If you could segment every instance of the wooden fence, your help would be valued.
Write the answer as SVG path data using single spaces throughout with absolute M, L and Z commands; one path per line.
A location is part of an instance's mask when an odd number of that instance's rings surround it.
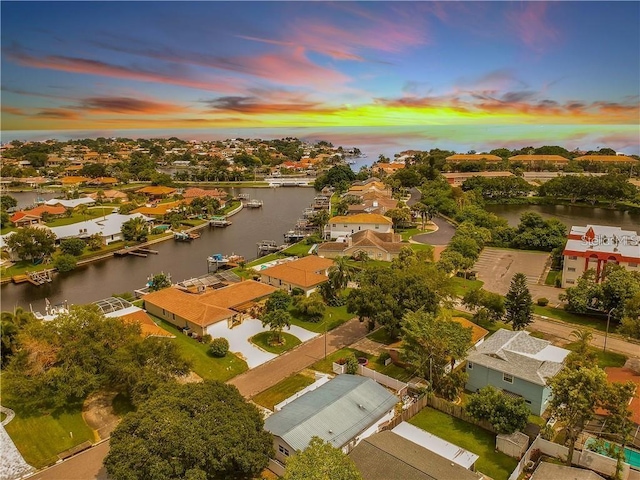
M 488 421 L 480 421 L 475 419 L 467 414 L 462 406 L 450 402 L 444 399 L 433 396 L 429 396 L 427 404 L 431 407 L 456 418 L 478 426 L 495 434 L 498 433 Z
M 395 417 L 385 424 L 381 425 L 380 431 L 391 430 L 403 421 L 407 421 L 413 417 L 427 405 L 427 396 L 425 395 L 420 397 L 408 407 Z

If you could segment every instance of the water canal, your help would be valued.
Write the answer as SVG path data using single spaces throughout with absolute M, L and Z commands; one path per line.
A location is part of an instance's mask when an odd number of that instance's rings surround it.
M 302 212 L 312 201 L 316 193 L 312 188 L 236 188 L 234 194 L 247 193 L 253 198 L 263 200 L 264 204 L 261 209 L 244 209 L 230 219 L 234 223 L 226 228 L 202 229 L 200 238 L 190 243 L 175 242 L 170 240 L 156 244 L 151 248 L 159 251 L 159 255 L 150 255 L 146 258 L 131 256 L 106 259 L 83 266 L 67 274 L 55 275 L 52 283 L 37 287 L 27 284 L 6 284 L 1 287 L 2 310 L 8 310 L 16 306 L 27 308 L 31 304 L 35 310 L 43 311 L 45 297 L 53 304 L 65 301 L 72 303 L 87 303 L 107 297 L 114 293 L 129 292 L 144 286 L 149 275 L 162 272 L 170 274 L 175 282 L 207 273 L 207 256 L 216 253 L 229 254 L 233 253 L 242 255 L 249 259 L 257 255 L 256 243 L 263 240 L 274 240 L 279 244 L 284 241 L 283 235 L 295 225 L 296 220 L 302 217 Z

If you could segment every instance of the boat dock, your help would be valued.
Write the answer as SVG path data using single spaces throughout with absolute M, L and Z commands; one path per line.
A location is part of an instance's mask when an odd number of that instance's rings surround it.
M 229 226 L 233 223 L 225 218 L 227 217 L 221 216 L 223 217 L 212 217 L 209 221 L 209 226 L 212 227 L 225 227 Z
M 160 253 L 156 250 L 152 250 L 147 248 L 141 247 L 132 247 L 126 248 L 114 252 L 114 256 L 119 256 L 132 255 L 146 258 L 150 254 L 156 254 Z
M 258 255 L 259 257 L 267 254 L 276 252 L 282 249 L 284 246 L 278 246 L 275 241 L 262 241 L 257 243 Z
M 302 240 L 309 235 L 297 229 L 295 230 L 291 230 L 284 234 L 284 238 L 287 243 L 295 243 Z
M 260 208 L 263 206 L 263 202 L 262 200 L 252 199 L 253 200 L 249 200 L 244 203 L 244 206 L 248 208 Z
M 188 233 L 186 232 L 174 232 L 174 240 L 184 242 L 189 242 L 195 239 L 200 238 L 200 234 L 195 232 Z
M 43 284 L 52 282 L 52 277 L 53 269 L 44 270 L 33 272 L 28 272 L 24 274 L 20 275 L 16 275 L 12 277 L 13 283 L 19 283 L 28 282 L 36 286 L 45 285 Z

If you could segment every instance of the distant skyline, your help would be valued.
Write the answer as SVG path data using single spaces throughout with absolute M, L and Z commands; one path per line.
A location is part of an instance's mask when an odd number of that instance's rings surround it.
M 640 113 L 640 2 L 193 2 L 2 2 L 2 138 L 10 138 L 12 131 L 101 131 L 160 129 L 164 131 L 204 129 L 307 127 L 315 131 L 337 127 L 483 126 L 488 125 L 522 127 L 524 132 L 542 125 L 552 144 L 562 144 L 561 137 L 554 141 L 552 125 L 572 126 L 572 139 L 593 136 L 594 125 L 604 125 L 603 135 L 614 138 L 614 145 L 638 154 Z

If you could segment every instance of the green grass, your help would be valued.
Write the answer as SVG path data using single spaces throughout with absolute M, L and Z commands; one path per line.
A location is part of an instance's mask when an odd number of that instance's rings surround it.
M 192 363 L 192 370 L 197 374 L 204 379 L 226 381 L 249 369 L 246 362 L 230 351 L 224 358 L 215 358 L 208 353 L 208 346 L 193 339 L 184 334 L 172 324 L 154 316 L 150 316 L 162 327 L 176 336 L 175 341 L 181 354 Z
M 274 406 L 293 395 L 314 382 L 314 378 L 301 374 L 294 374 L 268 389 L 251 398 L 254 402 L 271 410 L 273 410 Z
M 280 334 L 280 338 L 283 343 L 281 345 L 273 344 L 271 340 L 274 334 L 271 332 L 261 332 L 250 338 L 250 342 L 268 352 L 276 354 L 280 354 L 289 350 L 301 344 L 301 340 L 293 335 L 283 332 Z
M 312 245 L 307 245 L 305 239 L 295 244 L 282 251 L 283 254 L 290 256 L 296 256 L 300 257 L 308 255 L 309 251 L 312 247 Z
M 58 460 L 57 455 L 86 441 L 95 441 L 94 433 L 84 421 L 81 414 L 81 406 L 79 405 L 62 410 L 58 410 L 50 414 L 27 415 L 19 410 L 15 404 L 16 416 L 5 428 L 9 434 L 27 463 L 37 468 L 41 468 L 54 463 Z
M 387 330 L 383 328 L 378 328 L 377 330 L 367 335 L 367 338 L 373 341 L 387 345 L 394 343 L 399 339 L 395 338 L 392 338 L 389 334 Z
M 548 306 L 544 307 L 534 304 L 533 308 L 533 312 L 537 314 L 580 326 L 589 327 L 603 332 L 606 331 L 606 316 L 599 318 L 587 315 L 581 315 L 568 312 L 563 309 Z M 613 321 L 610 327 L 610 331 L 614 331 L 617 324 Z
M 560 270 L 550 270 L 545 280 L 545 285 L 554 286 L 556 285 L 556 278 L 561 278 L 562 276 L 562 271 Z
M 55 227 L 73 224 L 101 217 L 107 215 L 111 213 L 113 209 L 112 207 L 96 207 L 98 208 L 89 209 L 87 214 L 82 215 L 74 212 L 72 216 L 68 217 L 57 218 L 45 224 L 49 227 Z
M 420 412 L 408 422 L 467 450 L 479 455 L 476 465 L 477 470 L 488 475 L 495 480 L 507 480 L 519 461 L 495 450 L 495 435 L 481 428 L 427 407 Z
M 528 422 L 538 426 L 540 427 L 544 427 L 546 423 L 545 419 L 539 416 L 532 414 L 530 414 L 528 418 Z
M 610 351 L 604 352 L 598 348 L 593 347 L 589 347 L 590 351 L 595 353 L 598 362 L 598 366 L 603 369 L 607 367 L 623 367 L 627 360 L 627 357 L 624 355 Z M 571 342 L 563 347 L 572 351 L 576 351 L 579 346 L 579 342 Z
M 476 324 L 489 331 L 489 335 L 490 335 L 501 329 L 512 330 L 512 326 L 503 322 L 487 322 L 483 321 Z M 456 310 L 452 310 L 451 312 L 453 316 L 459 316 L 467 319 L 472 321 L 473 317 L 474 316 L 469 313 Z
M 4 412 L 0 412 L 0 422 L 4 421 L 7 416 Z
M 451 278 L 451 280 L 454 287 L 454 292 L 456 296 L 462 297 L 470 290 L 482 288 L 484 282 L 477 280 L 470 280 L 455 276 Z
M 4 235 L 12 231 L 16 231 L 17 229 L 18 228 L 9 225 L 7 226 L 6 226 L 1 229 L 0 230 L 0 235 Z
M 332 364 L 341 358 L 345 358 L 354 353 L 357 357 L 366 357 L 371 363 L 373 356 L 355 349 L 349 348 L 343 348 L 339 350 L 330 354 L 324 359 L 316 362 L 310 368 L 314 370 L 326 373 L 333 373 Z
M 290 307 L 289 312 L 292 318 L 291 323 L 306 329 L 317 333 L 321 333 L 335 328 L 354 317 L 354 314 L 348 313 L 346 305 L 339 307 L 327 307 L 324 314 L 322 321 L 316 323 L 307 321 L 304 316 L 299 313 L 294 307 Z
M 414 243 L 410 243 L 406 245 L 409 246 L 414 252 L 427 251 L 433 251 L 433 246 L 425 244 Z
M 12 277 L 12 276 L 24 274 L 28 271 L 39 271 L 48 269 L 52 268 L 52 264 L 48 264 L 42 263 L 35 266 L 32 261 L 19 261 L 10 267 L 2 270 L 2 277 Z

